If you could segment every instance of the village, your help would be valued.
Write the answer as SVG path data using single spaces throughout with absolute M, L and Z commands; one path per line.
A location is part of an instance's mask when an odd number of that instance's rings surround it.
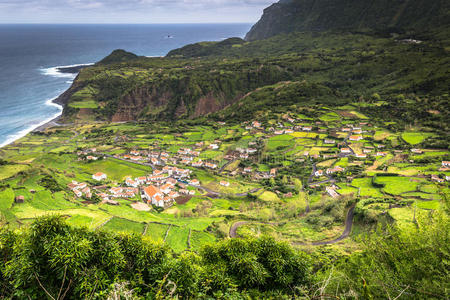
M 78 151 L 79 160 L 92 161 L 111 158 L 151 167 L 154 173 L 144 176 L 133 178 L 124 174 L 124 181 L 107 189 L 96 186 L 90 187 L 85 183 L 72 182 L 68 186 L 78 198 L 84 197 L 90 199 L 93 189 L 103 202 L 112 205 L 118 205 L 117 198 L 137 200 L 148 205 L 167 209 L 174 205 L 178 197 L 193 196 L 207 191 L 195 177 L 195 170 L 202 170 L 220 177 L 219 184 L 223 187 L 229 187 L 230 183 L 226 178 L 245 179 L 256 183 L 276 177 L 281 169 L 287 169 L 283 162 L 292 161 L 311 165 L 311 171 L 306 187 L 322 192 L 333 198 L 342 197 L 340 190 L 347 191 L 345 185 L 370 170 L 374 174 L 378 172 L 388 172 L 385 162 L 413 162 L 414 155 L 421 155 L 427 150 L 410 147 L 400 150 L 392 144 L 394 140 L 376 137 L 384 130 L 366 121 L 348 121 L 341 123 L 334 119 L 313 122 L 309 119 L 302 119 L 286 114 L 277 122 L 245 121 L 238 126 L 240 132 L 245 132 L 248 137 L 244 143 L 239 142 L 231 145 L 220 139 L 198 141 L 186 143 L 181 142 L 175 150 L 167 151 L 161 143 L 144 148 L 140 147 L 121 154 L 110 154 L 101 152 L 94 148 Z M 450 175 L 440 176 L 433 174 L 427 176 L 429 180 L 440 183 L 450 180 Z M 91 179 L 103 183 L 107 181 L 107 175 L 99 170 Z M 261 163 L 269 156 L 273 159 L 271 168 L 262 168 Z M 438 170 L 445 173 L 450 170 L 448 161 L 442 161 L 442 167 Z M 287 147 L 295 140 L 295 151 L 278 151 Z M 226 126 L 226 122 L 218 122 L 218 126 Z M 358 169 L 360 173 L 354 171 Z

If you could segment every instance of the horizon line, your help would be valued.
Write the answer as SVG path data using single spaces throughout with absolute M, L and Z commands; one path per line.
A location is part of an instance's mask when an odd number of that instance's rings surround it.
M 111 22 L 105 23 L 75 23 L 77 22 L 69 23 L 48 23 L 32 22 L 26 23 L 22 22 L 12 23 L 4 23 L 0 22 L 0 25 L 187 25 L 191 24 L 193 25 L 200 24 L 198 25 L 205 24 L 247 24 L 255 24 L 252 22 L 177 22 L 169 23 L 171 22 L 163 23 L 157 23 L 159 22 L 153 23 L 109 23 Z

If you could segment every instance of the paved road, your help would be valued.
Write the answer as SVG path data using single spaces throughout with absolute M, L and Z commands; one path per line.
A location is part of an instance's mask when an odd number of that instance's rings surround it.
M 343 233 L 337 238 L 332 240 L 324 241 L 320 241 L 309 243 L 293 243 L 293 245 L 309 245 L 316 246 L 334 244 L 339 242 L 349 237 L 350 234 L 352 229 L 354 214 L 354 210 L 357 204 L 353 204 L 348 210 L 345 222 L 345 228 Z
M 334 244 L 339 242 L 349 237 L 352 229 L 354 214 L 354 210 L 357 204 L 353 204 L 348 210 L 345 222 L 345 228 L 342 234 L 337 238 L 332 240 L 324 241 L 318 241 L 310 243 L 295 242 L 291 244 L 295 245 L 309 245 L 316 246 Z M 238 228 L 249 223 L 249 221 L 242 221 L 234 223 L 230 228 L 229 235 L 232 239 L 237 237 L 237 232 Z M 271 222 L 266 224 L 272 224 Z M 257 223 L 259 222 L 254 222 Z
M 278 225 L 277 223 L 261 222 L 239 221 L 241 222 L 237 222 L 232 225 L 229 232 L 229 236 L 232 238 L 236 238 L 237 236 L 237 229 L 242 226 L 250 223 L 257 224 L 274 225 Z
M 221 167 L 218 171 L 219 174 L 223 172 L 225 168 L 237 160 L 235 159 L 229 161 Z
M 241 222 L 237 222 L 232 225 L 229 232 L 229 236 L 232 238 L 236 238 L 237 236 L 237 229 L 242 226 L 249 223 L 248 221 L 239 221 Z

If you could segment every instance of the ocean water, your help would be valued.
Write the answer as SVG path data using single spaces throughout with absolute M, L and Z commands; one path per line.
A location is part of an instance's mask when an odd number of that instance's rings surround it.
M 251 24 L 160 24 L 156 25 L 0 25 L 0 147 L 10 143 L 57 116 L 61 113 L 61 107 L 50 101 L 69 88 L 75 76 L 71 74 L 62 74 L 57 71 L 56 67 L 95 63 L 116 49 L 124 49 L 143 56 L 164 56 L 169 51 L 187 44 L 202 41 L 215 41 L 230 37 L 243 37 L 250 28 Z

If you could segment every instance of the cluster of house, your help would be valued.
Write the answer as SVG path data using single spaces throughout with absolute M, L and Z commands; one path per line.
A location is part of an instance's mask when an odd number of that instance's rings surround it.
M 68 188 L 76 195 L 76 197 L 80 198 L 84 196 L 89 199 L 92 197 L 92 193 L 90 187 L 85 182 L 79 183 L 75 180 L 68 184 Z
M 331 175 L 332 174 L 341 172 L 345 171 L 345 169 L 339 166 L 334 166 L 336 167 L 326 169 L 326 171 L 325 171 L 327 175 Z M 316 170 L 314 174 L 316 177 L 320 177 L 324 175 L 324 170 Z
M 95 148 L 89 148 L 91 149 L 82 150 L 77 152 L 78 157 L 78 161 L 84 161 L 82 160 L 91 161 L 95 161 L 99 159 L 101 157 L 96 154 L 97 149 Z
M 129 177 L 126 178 L 125 183 L 127 186 L 135 188 L 141 188 L 142 193 L 141 196 L 147 203 L 166 208 L 172 205 L 177 197 L 184 195 L 194 195 L 196 191 L 187 189 L 187 185 L 199 186 L 200 182 L 196 179 L 190 179 L 191 170 L 187 169 L 183 169 L 175 167 L 166 166 L 159 170 L 154 170 L 152 175 L 139 177 L 133 179 Z
M 432 174 L 431 176 L 431 180 L 437 182 L 442 183 L 445 181 L 450 181 L 450 176 L 447 175 L 446 174 L 445 179 L 439 177 L 438 175 Z M 439 170 L 439 171 L 443 172 L 447 172 L 450 171 L 450 161 L 443 161 L 441 162 L 441 166 Z

